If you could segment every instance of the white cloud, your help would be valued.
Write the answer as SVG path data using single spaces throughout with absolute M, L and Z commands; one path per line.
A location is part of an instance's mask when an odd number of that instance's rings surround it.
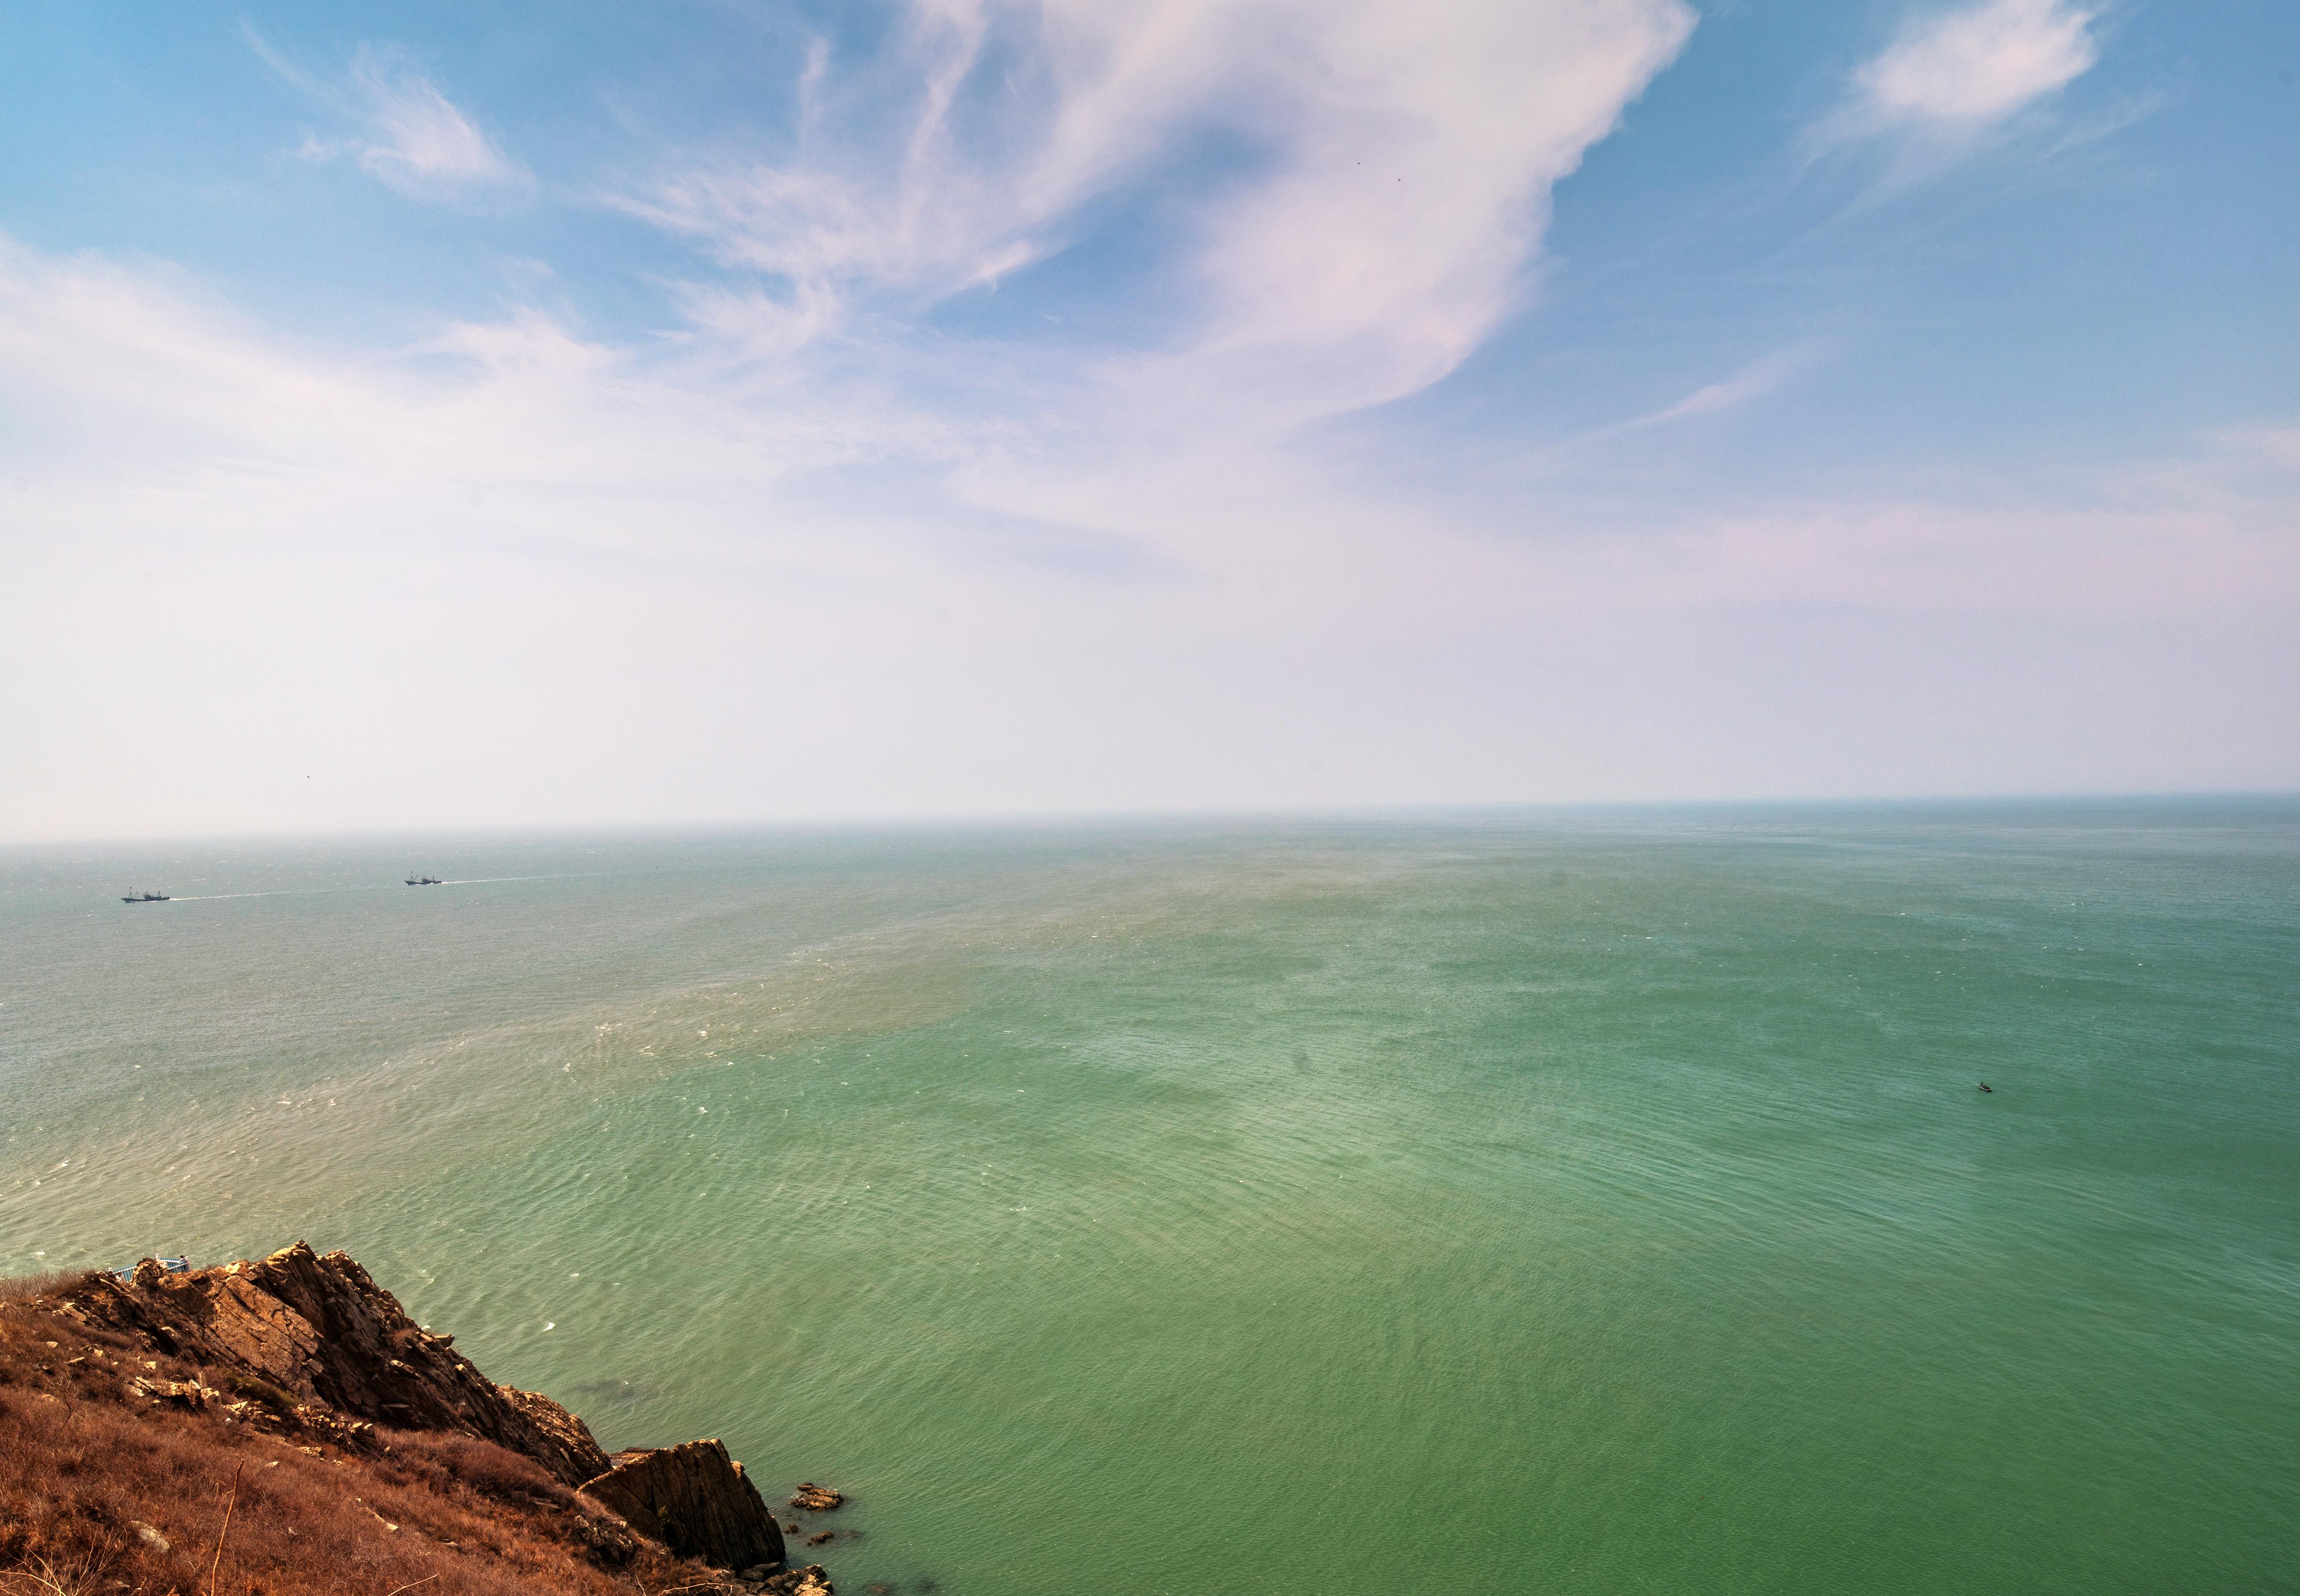
M 372 175 L 403 194 L 421 199 L 462 198 L 527 185 L 530 175 L 421 70 L 407 53 L 396 47 L 363 46 L 354 54 L 341 79 L 325 78 L 299 67 L 249 29 L 245 33 L 251 46 L 284 79 L 358 129 L 358 132 L 334 139 L 308 135 L 297 153 L 306 159 L 324 161 L 348 154 Z
M 1321 482 L 1323 464 L 1211 433 L 1141 449 L 1056 445 L 961 401 L 940 409 L 804 362 L 763 372 L 713 346 L 626 347 L 588 338 L 537 310 L 454 326 L 393 356 L 349 359 L 295 346 L 161 269 L 45 254 L 0 240 L 0 399 L 21 421 L 0 464 L 30 483 L 6 523 L 17 548 L 111 536 L 193 546 L 208 537 L 281 549 L 318 540 L 389 549 L 521 544 L 782 573 L 857 592 L 1001 586 L 1013 572 L 951 533 L 972 516 L 996 546 L 1067 535 L 1098 558 L 1117 542 L 1186 577 L 1194 603 L 1254 629 L 1273 619 L 1344 629 L 1421 592 L 1431 628 L 1538 604 L 1806 601 L 1951 608 L 1975 601 L 2109 614 L 2293 602 L 2300 573 L 2284 550 L 2300 480 L 2300 429 L 2288 420 L 2225 432 L 2185 458 L 2106 472 L 2053 494 L 1980 484 L 1968 499 L 1894 495 L 1821 504 L 1680 506 L 1669 536 L 1570 536 L 1510 546 L 1444 495 Z M 1768 391 L 1819 355 L 1799 345 L 1629 425 L 1644 429 L 1718 411 Z M 1281 573 L 1289 590 L 1275 612 L 1256 595 Z M 1911 586 L 1907 554 L 1918 550 L 1930 579 Z
M 1061 248 L 1084 226 L 1091 202 L 1211 138 L 1238 152 L 1224 170 L 1202 174 L 1156 250 L 1180 296 L 1145 341 L 1153 355 L 1109 374 L 1132 394 L 1294 419 L 1393 399 L 1450 371 L 1520 300 L 1546 219 L 1549 192 L 1685 42 L 1695 18 L 1681 0 L 1603 0 L 1562 5 L 1495 0 L 1409 9 L 1381 0 L 1171 0 L 1120 8 L 1094 1 L 915 0 L 892 58 L 834 66 L 818 50 L 804 84 L 809 111 L 794 149 L 776 160 L 683 159 L 621 203 L 699 243 L 720 262 L 780 280 L 798 309 L 778 324 L 821 328 L 843 320 L 831 308 L 889 295 L 915 304 L 995 282 Z M 995 71 L 998 93 L 984 95 L 979 78 Z
M 1538 261 L 1550 191 L 1684 41 L 1692 14 L 1675 0 L 1476 0 L 1412 12 L 1379 0 L 1146 0 L 1142 6 L 918 0 L 890 56 L 809 66 L 798 134 L 771 159 L 674 152 L 623 203 L 697 245 L 666 337 L 608 339 L 533 306 L 361 354 L 296 344 L 162 268 L 0 248 L 0 590 L 33 595 L 0 635 L 0 748 L 56 779 L 0 793 L 0 831 L 541 820 L 1780 790 L 1762 736 L 1698 769 L 1635 752 L 1654 715 L 1706 715 L 1754 679 L 1686 653 L 1695 615 L 1734 647 L 1730 605 L 2008 615 L 2008 636 L 2065 621 L 2249 626 L 2299 603 L 2287 424 L 2140 478 L 2061 495 L 1850 493 L 1843 503 L 1712 504 L 1682 485 L 1609 510 L 1553 479 L 1480 499 L 1426 457 L 1407 472 L 1366 470 L 1312 420 L 1411 392 L 1448 371 L 1520 303 Z M 1140 318 L 1083 353 L 1054 337 L 941 334 L 923 311 L 1064 248 L 1140 181 L 1161 196 Z M 280 70 L 360 131 L 329 149 L 413 192 L 463 195 L 523 179 L 497 145 L 402 57 L 367 54 L 326 83 Z M 1819 354 L 1796 345 L 1612 430 L 1663 469 L 1675 427 L 1759 399 Z M 1893 718 L 1865 703 L 1837 727 L 1887 738 Z M 1811 781 L 1859 786 L 1831 751 Z
M 2240 429 L 2231 434 L 2225 441 L 2231 449 L 2257 457 L 2262 461 L 2286 472 L 2300 474 L 2300 424 L 2288 426 Z
M 2063 87 L 2095 65 L 2098 47 L 2091 31 L 2099 12 L 2063 0 L 1985 0 L 1946 13 L 1912 16 L 1890 47 L 1856 71 L 1859 107 L 1878 125 L 1919 126 L 1958 134 L 1988 128 Z
M 1509 540 L 1429 483 L 1379 487 L 1211 428 L 1173 450 L 1066 446 L 959 401 L 934 408 L 798 356 L 731 362 L 715 343 L 619 347 L 530 311 L 450 328 L 416 349 L 359 359 L 297 345 L 158 270 L 0 245 L 0 403 L 17 422 L 0 446 L 0 587 L 21 600 L 0 639 L 0 755 L 44 779 L 0 786 L 0 835 L 488 822 L 1549 797 L 2212 778 L 2179 754 L 2197 702 L 2209 702 L 2262 780 L 2289 778 L 2275 735 L 2299 579 L 2289 421 L 2233 435 L 2188 460 L 2052 494 L 1989 486 L 1819 503 L 1646 503 L 1632 530 L 1593 526 L 1586 505 L 1489 504 L 1542 528 Z M 1796 608 L 1900 637 L 1907 703 L 1879 704 L 1874 670 L 1846 677 L 1827 640 L 1771 654 Z M 1935 745 L 1896 735 L 1951 700 L 2005 736 L 1987 761 L 1947 771 Z M 2130 753 L 2114 768 L 2021 761 L 2023 740 L 2077 715 L 2112 719 L 2085 746 Z M 2028 649 L 2070 661 L 2008 721 L 2004 685 Z M 1748 703 L 1819 681 L 1852 701 L 1748 721 Z M 2002 617 L 1988 643 L 1961 619 L 1946 659 L 1929 616 Z M 1760 368 L 1720 384 L 1696 413 L 1762 385 Z M 2138 727 L 2126 688 L 2165 694 L 2183 689 Z M 2229 650 L 2204 665 L 2191 636 Z
M 1610 441 L 1669 424 L 1726 411 L 1772 395 L 1825 358 L 1827 351 L 1818 344 L 1805 341 L 1761 356 L 1729 376 L 1704 385 L 1681 399 L 1649 413 L 1594 429 L 1569 440 L 1566 449 Z
M 369 170 L 396 188 L 419 194 L 497 186 L 522 181 L 525 175 L 476 124 L 398 53 L 362 46 L 351 64 L 350 83 L 378 137 L 361 150 L 360 162 Z

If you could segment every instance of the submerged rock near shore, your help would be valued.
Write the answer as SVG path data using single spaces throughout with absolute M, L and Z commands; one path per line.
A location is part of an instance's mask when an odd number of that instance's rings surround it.
M 148 1259 L 127 1279 L 96 1273 L 0 1303 L 0 1580 L 12 1572 L 81 1567 L 90 1590 L 204 1590 L 215 1578 L 202 1556 L 239 1571 L 225 1583 L 247 1592 L 331 1592 L 422 1584 L 426 1593 L 661 1590 L 832 1596 L 830 1578 L 819 1566 L 786 1568 L 782 1530 L 742 1466 L 716 1438 L 608 1457 L 582 1420 L 544 1395 L 490 1382 L 442 1335 L 425 1330 L 349 1256 L 296 1243 L 262 1259 L 174 1274 Z

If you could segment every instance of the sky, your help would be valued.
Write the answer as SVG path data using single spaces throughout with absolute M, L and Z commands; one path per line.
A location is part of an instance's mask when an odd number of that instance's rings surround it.
M 2295 789 L 2300 766 L 2300 7 L 2269 0 L 948 0 L 169 6 L 16 0 L 0 85 L 0 839 L 1554 802 Z

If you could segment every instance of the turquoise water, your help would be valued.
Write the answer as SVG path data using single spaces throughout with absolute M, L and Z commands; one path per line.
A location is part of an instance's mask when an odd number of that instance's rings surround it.
M 767 1483 L 825 1478 L 854 1492 L 862 1538 L 821 1552 L 845 1590 L 935 1580 L 949 1596 L 1188 1592 L 2262 1592 L 2300 1582 L 2300 804 L 2266 802 L 1559 814 L 1429 820 L 519 841 L 492 838 L 12 850 L 0 862 L 0 1273 L 184 1249 L 207 1261 L 308 1239 L 347 1249 L 495 1376 L 566 1398 L 612 1447 L 719 1434 Z M 177 901 L 129 908 L 117 895 L 149 884 Z

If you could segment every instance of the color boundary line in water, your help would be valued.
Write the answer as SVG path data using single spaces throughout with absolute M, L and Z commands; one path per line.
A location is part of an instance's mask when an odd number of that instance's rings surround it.
M 322 895 L 367 891 L 386 891 L 406 885 L 401 882 L 324 888 L 287 889 L 248 893 L 213 894 L 172 894 L 162 901 L 168 902 L 193 902 L 291 895 Z M 429 885 L 457 885 L 585 878 L 579 875 L 562 874 L 521 877 L 445 879 Z

